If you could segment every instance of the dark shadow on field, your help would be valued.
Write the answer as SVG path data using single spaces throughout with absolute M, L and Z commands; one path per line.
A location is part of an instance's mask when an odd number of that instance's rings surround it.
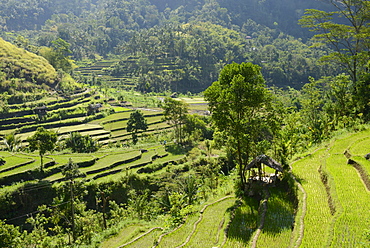
M 294 203 L 293 203 L 290 195 L 278 188 L 270 188 L 270 197 L 268 201 L 267 207 L 267 211 L 263 231 L 272 234 L 270 235 L 278 234 L 287 229 L 293 230 L 294 222 Z
M 172 144 L 170 145 L 166 145 L 166 151 L 174 155 L 178 155 L 185 154 L 190 150 L 191 150 L 192 147 L 188 146 L 184 146 L 177 144 Z
M 302 184 L 306 182 L 308 182 L 303 178 L 302 178 L 295 174 L 293 174 L 295 178 L 298 183 Z
M 258 213 L 259 201 L 253 198 L 249 197 L 244 199 L 242 205 L 235 210 L 235 214 L 233 219 L 229 227 L 227 234 L 228 239 L 234 239 L 245 244 L 245 247 L 247 247 L 249 243 L 253 233 L 256 229 L 258 225 Z

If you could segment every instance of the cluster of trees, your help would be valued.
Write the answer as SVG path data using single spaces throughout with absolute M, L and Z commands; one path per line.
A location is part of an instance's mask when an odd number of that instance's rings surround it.
M 166 97 L 163 102 L 161 106 L 164 111 L 164 120 L 165 120 L 174 127 L 174 138 L 178 144 L 190 143 L 205 139 L 209 139 L 213 136 L 213 132 L 209 125 L 210 119 L 205 116 L 201 116 L 197 114 L 189 114 L 189 111 L 187 103 L 168 97 Z

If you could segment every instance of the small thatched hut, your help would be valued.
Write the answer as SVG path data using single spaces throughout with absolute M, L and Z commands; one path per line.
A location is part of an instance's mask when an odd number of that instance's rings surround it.
M 283 172 L 283 168 L 281 164 L 280 164 L 276 161 L 268 156 L 263 154 L 255 158 L 251 163 L 246 166 L 245 171 L 247 171 L 250 173 L 253 168 L 257 168 L 258 170 L 258 180 L 261 181 L 262 181 L 264 177 L 263 175 L 265 174 L 263 170 L 262 165 L 263 164 L 275 170 L 275 174 L 274 177 L 276 178 L 278 173 L 280 172 L 281 173 Z M 253 175 L 253 173 L 252 172 L 252 178 L 255 179 L 257 178 L 257 175 Z M 250 178 L 251 176 L 249 173 L 248 178 Z M 267 180 L 270 181 L 270 180 L 271 179 Z

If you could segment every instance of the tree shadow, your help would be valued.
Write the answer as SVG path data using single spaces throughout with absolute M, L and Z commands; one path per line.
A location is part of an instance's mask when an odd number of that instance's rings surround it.
M 166 145 L 165 150 L 166 148 L 166 151 L 174 155 L 178 155 L 185 154 L 193 148 L 190 146 L 183 146 L 179 144 L 172 144 L 170 145 Z
M 267 233 L 271 235 L 277 235 L 287 229 L 292 230 L 294 226 L 294 220 L 295 216 L 294 211 L 294 203 L 292 200 L 290 195 L 278 188 L 270 189 L 271 196 L 268 201 L 267 207 L 267 211 L 264 225 L 263 232 Z
M 236 209 L 234 213 L 234 217 L 229 227 L 227 234 L 228 239 L 233 239 L 244 244 L 247 248 L 253 233 L 258 226 L 258 213 L 259 201 L 253 198 L 249 197 L 244 199 L 242 204 Z

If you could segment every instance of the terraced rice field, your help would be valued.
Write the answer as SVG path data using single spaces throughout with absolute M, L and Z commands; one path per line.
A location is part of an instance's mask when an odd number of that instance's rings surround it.
M 370 194 L 364 182 L 364 178 L 370 175 L 366 169 L 367 175 L 361 176 L 360 174 L 352 164 L 348 164 L 348 160 L 346 150 L 358 156 L 361 155 L 361 159 L 357 159 L 358 163 L 364 168 L 368 168 L 368 161 L 362 158 L 368 151 L 366 148 L 370 149 L 370 131 L 369 130 L 353 134 L 348 134 L 335 140 L 326 148 L 317 151 L 293 165 L 293 169 L 301 179 L 302 185 L 307 193 L 307 210 L 304 221 L 304 235 L 301 247 L 367 247 L 370 243 L 365 237 L 365 230 L 369 228 L 370 213 L 369 198 Z M 321 170 L 315 171 L 313 168 Z M 321 175 L 321 185 L 319 179 Z
M 153 245 L 156 247 L 211 247 L 215 245 L 223 243 L 225 238 L 224 231 L 229 221 L 229 208 L 235 204 L 235 197 L 231 196 L 226 196 L 203 206 L 202 210 L 197 214 L 192 214 L 187 217 L 185 222 L 170 232 L 163 232 L 164 228 L 158 227 L 152 229 L 144 235 L 131 239 L 131 242 L 127 240 L 127 236 L 123 234 L 127 232 L 127 228 L 122 229 L 117 236 L 113 237 L 102 245 L 102 247 L 108 247 L 105 245 L 109 244 L 115 247 L 152 247 Z
M 125 227 L 119 232 L 119 234 L 109 239 L 101 244 L 100 248 L 105 248 L 118 247 L 130 242 L 131 241 L 142 234 L 149 230 L 150 229 L 142 224 L 133 224 Z
M 363 147 L 370 147 L 370 130 L 358 133 L 343 136 L 316 150 L 307 156 L 293 163 L 292 168 L 297 181 L 301 185 L 303 192 L 299 191 L 300 199 L 297 210 L 284 191 L 272 187 L 267 202 L 264 226 L 260 226 L 262 209 L 258 206 L 258 202 L 252 199 L 240 205 L 235 205 L 235 198 L 230 198 L 210 205 L 200 213 L 188 216 L 185 222 L 172 232 L 162 234 L 157 247 L 368 247 L 370 243 L 365 237 L 365 232 L 370 226 L 370 216 L 369 191 L 366 187 L 363 178 L 369 175 L 370 162 L 362 157 L 369 152 Z M 352 164 L 348 164 L 346 150 L 351 152 L 352 157 L 364 168 L 365 174 L 360 174 Z M 260 234 L 256 236 L 258 227 L 262 228 Z

